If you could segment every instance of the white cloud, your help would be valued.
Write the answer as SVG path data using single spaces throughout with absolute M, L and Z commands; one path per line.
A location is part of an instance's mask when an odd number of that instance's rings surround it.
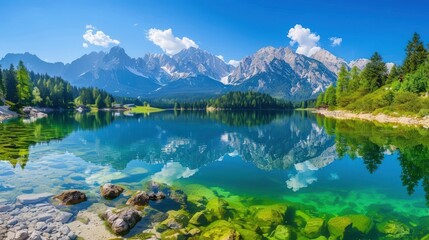
M 135 26 L 135 27 L 139 25 L 138 23 L 134 23 L 133 26 Z
M 341 45 L 343 39 L 338 37 L 332 37 L 328 39 L 331 41 L 331 46 L 333 47 Z
M 311 184 L 317 181 L 317 177 L 314 176 L 314 174 L 318 169 L 318 168 L 308 161 L 303 162 L 295 164 L 294 166 L 297 172 L 296 174 L 291 176 L 286 182 L 287 187 L 293 191 L 295 192 L 301 189 L 306 187 Z
M 198 169 L 191 169 L 187 167 L 183 167 L 179 162 L 170 162 L 166 164 L 165 164 L 161 170 L 161 171 L 156 173 L 152 176 L 152 180 L 159 182 L 171 184 L 174 180 L 182 178 L 188 178 L 192 176 L 197 172 L 198 172 Z
M 229 64 L 235 67 L 237 67 L 239 65 L 240 61 L 236 60 L 229 60 L 228 63 Z
M 163 30 L 152 28 L 148 31 L 147 35 L 147 39 L 154 43 L 156 45 L 160 47 L 165 53 L 169 55 L 173 55 L 183 50 L 183 49 L 187 49 L 191 47 L 198 48 L 199 46 L 192 40 L 186 37 L 181 38 L 175 37 L 173 33 L 171 28 L 169 29 Z
M 294 27 L 289 30 L 287 37 L 291 39 L 290 43 L 292 46 L 296 43 L 298 44 L 298 48 L 297 48 L 296 52 L 303 55 L 310 56 L 320 50 L 319 44 L 320 36 L 316 34 L 311 32 L 312 31 L 308 28 L 303 28 L 301 24 L 296 24 Z
M 86 29 L 87 29 L 83 37 L 84 40 L 83 47 L 87 48 L 90 45 L 101 46 L 106 48 L 110 46 L 111 45 L 117 45 L 121 42 L 118 40 L 113 39 L 108 35 L 106 35 L 103 31 L 97 30 L 95 26 L 90 25 L 86 25 Z

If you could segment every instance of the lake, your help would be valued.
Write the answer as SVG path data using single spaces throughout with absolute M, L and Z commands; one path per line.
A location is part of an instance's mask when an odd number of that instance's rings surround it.
M 239 216 L 231 213 L 227 221 L 253 221 L 255 214 L 252 209 L 263 206 L 286 205 L 288 209 L 283 219 L 285 225 L 290 226 L 296 237 L 305 236 L 304 229 L 310 218 L 322 217 L 326 221 L 336 216 L 368 217 L 368 224 L 360 228 L 358 221 L 351 217 L 353 225 L 346 238 L 376 239 L 380 238 L 419 239 L 429 233 L 429 129 L 405 127 L 356 121 L 339 121 L 318 116 L 307 111 L 273 112 L 266 111 L 254 112 L 182 112 L 167 111 L 146 115 L 126 116 L 120 113 L 106 112 L 80 114 L 71 112 L 59 113 L 34 121 L 23 119 L 12 119 L 0 125 L 0 204 L 12 204 L 19 194 L 50 192 L 57 194 L 64 190 L 77 189 L 85 191 L 88 196 L 88 202 L 74 206 L 70 211 L 74 213 L 100 201 L 99 190 L 100 185 L 109 182 L 127 187 L 131 191 L 138 190 L 150 180 L 171 185 L 181 189 L 188 195 L 188 200 L 202 192 L 208 199 L 216 197 L 226 201 L 231 211 L 247 210 Z M 259 235 L 272 236 L 274 226 L 270 230 L 262 229 Z M 127 199 L 123 195 L 115 204 L 120 204 Z M 326 230 L 318 235 L 329 236 Z

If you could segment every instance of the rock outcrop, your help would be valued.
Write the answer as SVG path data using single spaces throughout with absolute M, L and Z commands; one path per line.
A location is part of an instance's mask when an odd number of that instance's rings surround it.
M 107 199 L 114 199 L 120 195 L 124 190 L 125 189 L 119 186 L 108 183 L 100 187 L 100 191 L 102 196 Z
M 129 232 L 141 219 L 141 217 L 138 211 L 132 208 L 127 208 L 120 210 L 114 209 L 110 209 L 105 212 L 102 216 L 102 217 L 108 224 L 111 228 L 111 229 L 114 233 L 119 235 L 123 235 Z
M 69 191 L 65 191 L 62 193 L 53 197 L 53 199 L 55 199 L 59 201 L 60 203 L 60 205 L 72 205 L 80 203 L 86 201 L 87 199 L 86 195 L 84 193 L 77 190 L 67 190 Z

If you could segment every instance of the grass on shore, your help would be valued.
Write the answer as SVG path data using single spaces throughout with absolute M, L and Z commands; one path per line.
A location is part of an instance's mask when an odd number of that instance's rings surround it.
M 160 112 L 165 110 L 163 109 L 147 106 L 137 106 L 133 108 L 126 112 L 138 114 L 144 113 L 143 114 L 147 113 Z

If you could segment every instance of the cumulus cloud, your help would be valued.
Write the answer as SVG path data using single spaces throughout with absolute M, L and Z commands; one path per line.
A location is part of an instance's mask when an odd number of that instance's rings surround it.
M 165 164 L 161 170 L 161 171 L 156 173 L 152 176 L 152 180 L 159 182 L 171 184 L 174 180 L 182 178 L 188 178 L 192 176 L 197 172 L 198 172 L 198 169 L 191 169 L 187 167 L 183 167 L 179 162 L 170 162 L 166 164 Z
M 293 191 L 295 192 L 301 189 L 306 187 L 311 184 L 317 181 L 317 177 L 314 176 L 314 174 L 318 169 L 318 168 L 308 161 L 303 162 L 295 164 L 294 166 L 297 172 L 296 174 L 291 176 L 286 182 L 287 187 Z
M 239 65 L 240 61 L 236 60 L 229 60 L 228 63 L 229 64 L 235 67 L 237 67 Z
M 338 37 L 332 37 L 328 39 L 331 41 L 331 45 L 332 47 L 339 46 L 342 42 L 343 39 Z
M 111 45 L 117 45 L 121 42 L 118 40 L 113 39 L 108 35 L 107 35 L 102 31 L 91 25 L 86 25 L 86 29 L 87 29 L 83 36 L 84 41 L 83 46 L 83 47 L 87 48 L 90 44 L 91 45 L 99 46 L 107 48 Z
M 319 44 L 320 36 L 315 33 L 312 33 L 310 29 L 308 28 L 303 28 L 301 24 L 296 24 L 294 27 L 289 30 L 287 37 L 291 39 L 290 43 L 292 46 L 296 44 L 298 44 L 298 48 L 297 48 L 296 52 L 303 55 L 310 56 L 320 50 Z
M 191 47 L 198 48 L 198 46 L 193 40 L 186 37 L 181 38 L 175 37 L 171 28 L 164 30 L 157 29 L 152 27 L 147 33 L 146 37 L 150 41 L 161 48 L 165 53 L 171 56 L 183 50 L 183 49 L 187 49 Z

